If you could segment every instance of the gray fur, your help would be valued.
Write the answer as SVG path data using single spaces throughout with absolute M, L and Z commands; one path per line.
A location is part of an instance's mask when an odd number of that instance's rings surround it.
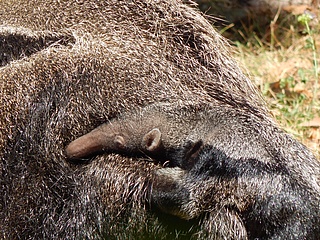
M 230 192 L 221 178 L 211 172 L 207 175 L 196 169 L 170 168 L 172 188 L 168 192 L 168 183 L 161 178 L 161 166 L 156 165 L 146 157 L 132 158 L 117 154 L 102 154 L 87 164 L 74 165 L 67 160 L 64 150 L 67 144 L 107 121 L 127 112 L 136 111 L 152 104 L 162 103 L 174 107 L 178 106 L 185 111 L 171 113 L 177 125 L 184 123 L 183 113 L 194 123 L 192 116 L 196 118 L 199 106 L 210 106 L 208 110 L 217 108 L 230 109 L 247 117 L 258 118 L 260 122 L 273 126 L 268 110 L 256 89 L 230 56 L 228 44 L 197 11 L 179 1 L 164 0 L 160 1 L 137 0 L 131 1 L 61 1 L 56 0 L 0 1 L 0 26 L 1 48 L 0 88 L 0 150 L 0 192 L 0 239 L 176 239 L 205 238 L 244 239 L 254 237 L 248 233 L 236 208 L 225 208 L 225 204 L 236 195 L 221 194 Z M 282 155 L 280 167 L 288 165 L 297 180 L 300 191 L 316 191 L 318 171 L 317 162 L 308 150 L 289 138 L 276 137 L 274 145 Z M 265 187 L 266 180 L 257 167 L 257 176 L 248 184 L 261 193 L 269 191 Z M 227 155 L 233 159 L 242 148 L 232 142 Z M 161 201 L 172 194 L 177 197 L 171 199 L 175 209 L 170 209 Z M 242 198 L 247 189 L 233 181 L 232 184 Z M 189 133 L 189 128 L 180 128 L 178 136 Z M 174 218 L 172 214 L 192 218 L 188 221 Z M 269 131 L 266 135 L 269 140 L 273 139 Z M 239 178 L 240 183 L 247 178 Z M 166 216 L 163 211 L 170 212 Z

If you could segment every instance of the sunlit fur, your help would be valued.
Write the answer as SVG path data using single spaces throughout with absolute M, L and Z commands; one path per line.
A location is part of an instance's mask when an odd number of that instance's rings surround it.
M 184 176 L 178 168 L 179 184 L 172 183 L 184 193 L 176 198 L 185 215 L 194 218 L 188 221 L 165 214 L 152 199 L 165 197 L 157 169 L 161 168 L 145 158 L 134 159 L 114 154 L 99 155 L 87 164 L 75 164 L 67 161 L 64 150 L 68 143 L 122 113 L 160 102 L 186 107 L 188 115 L 197 112 L 197 106 L 208 105 L 228 108 L 273 126 L 269 113 L 253 85 L 230 56 L 228 44 L 197 11 L 179 1 L 168 0 L 156 1 L 144 0 L 122 1 L 87 1 L 37 0 L 19 1 L 0 1 L 0 105 L 1 109 L 0 124 L 0 175 L 0 229 L 0 239 L 185 239 L 196 238 L 245 239 L 254 236 L 255 227 L 245 229 L 236 205 L 229 209 L 223 204 L 229 202 L 222 196 L 231 196 L 221 177 L 214 174 L 205 175 L 200 171 L 190 171 Z M 273 131 L 264 132 L 263 125 L 260 132 L 281 156 L 279 167 L 289 168 L 298 181 L 289 183 L 305 193 L 318 192 L 319 165 L 308 151 L 289 138 L 273 138 Z M 236 178 L 229 183 L 245 196 L 246 186 L 261 192 L 266 191 L 270 181 L 277 181 L 278 177 L 267 180 L 269 175 L 259 174 L 248 183 L 242 183 L 243 178 Z M 262 232 L 271 235 L 268 225 L 264 226 L 265 219 L 261 217 Z M 212 152 L 221 153 L 215 148 L 209 148 L 206 153 L 212 156 Z M 255 210 L 263 212 L 264 206 L 257 205 Z M 242 148 L 234 146 L 235 155 Z M 232 157 L 230 163 L 234 163 L 236 159 Z M 199 206 L 194 210 L 188 206 Z

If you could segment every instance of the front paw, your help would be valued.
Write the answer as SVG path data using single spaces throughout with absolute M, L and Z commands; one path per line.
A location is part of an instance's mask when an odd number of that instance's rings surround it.
M 152 201 L 155 206 L 164 212 L 171 214 L 178 217 L 182 219 L 188 220 L 197 217 L 199 210 L 196 203 L 198 202 L 197 199 L 192 196 L 193 189 L 189 188 L 193 185 L 188 184 L 188 172 L 178 167 L 172 168 L 163 168 L 156 171 L 152 189 Z
M 165 167 L 167 168 L 162 168 L 157 170 L 155 174 L 156 175 L 156 179 L 161 182 L 171 182 L 172 184 L 177 183 L 183 180 L 187 173 L 187 171 L 177 167 L 169 168 L 171 167 Z

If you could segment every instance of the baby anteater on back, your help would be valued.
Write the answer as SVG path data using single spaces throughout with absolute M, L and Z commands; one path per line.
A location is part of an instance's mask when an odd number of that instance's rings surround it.
M 184 219 L 193 219 L 201 216 L 206 212 L 208 218 L 216 218 L 222 228 L 214 230 L 218 236 L 223 236 L 223 232 L 229 227 L 235 232 L 248 231 L 249 236 L 279 239 L 316 239 L 320 232 L 319 187 L 319 162 L 309 154 L 302 155 L 305 148 L 276 127 L 273 123 L 251 116 L 233 109 L 211 105 L 199 107 L 196 112 L 190 113 L 188 108 L 182 109 L 178 106 L 166 105 L 162 104 L 150 106 L 136 112 L 130 112 L 107 124 L 102 125 L 91 132 L 77 139 L 67 146 L 67 155 L 72 158 L 86 157 L 98 151 L 119 152 L 126 154 L 146 154 L 159 161 L 170 161 L 169 167 L 158 170 L 153 186 L 152 201 L 159 209 Z M 300 165 L 308 165 L 315 171 L 315 175 L 308 175 L 315 181 L 309 183 L 305 174 L 309 171 Z M 295 159 L 291 166 L 285 162 L 289 159 Z M 284 151 L 284 146 L 289 143 L 291 148 Z M 293 149 L 300 150 L 297 155 Z M 216 216 L 217 212 L 223 215 Z
M 123 114 L 122 116 L 98 127 L 89 133 L 82 136 L 71 142 L 66 149 L 66 154 L 69 159 L 78 160 L 86 160 L 95 155 L 101 153 L 111 152 L 124 154 L 128 156 L 146 156 L 150 157 L 158 162 L 165 163 L 171 166 L 177 166 L 186 168 L 193 152 L 198 150 L 202 144 L 202 140 L 195 142 L 189 139 L 190 133 L 199 130 L 203 123 L 197 122 L 193 120 L 193 124 L 186 124 L 185 120 L 190 120 L 186 118 L 182 120 L 175 120 L 177 109 L 167 104 L 149 106 L 138 111 Z M 184 127 L 187 131 L 180 132 Z

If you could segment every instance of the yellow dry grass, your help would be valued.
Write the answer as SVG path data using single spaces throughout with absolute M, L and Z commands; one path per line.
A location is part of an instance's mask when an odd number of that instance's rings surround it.
M 310 148 L 319 158 L 320 152 L 320 87 L 319 70 L 320 54 L 320 28 L 318 23 L 311 27 L 311 35 L 304 32 L 304 26 L 298 23 L 296 16 L 293 21 L 286 25 L 287 29 L 282 27 L 274 28 L 275 24 L 271 21 L 269 28 L 274 30 L 272 36 L 273 40 L 263 36 L 258 38 L 256 32 L 246 38 L 245 41 L 235 42 L 237 52 L 236 56 L 239 62 L 244 66 L 263 93 L 268 103 L 273 114 L 283 128 Z M 312 50 L 310 38 L 314 39 L 316 50 Z M 313 20 L 318 22 L 319 16 Z M 315 63 L 315 55 L 318 64 Z

